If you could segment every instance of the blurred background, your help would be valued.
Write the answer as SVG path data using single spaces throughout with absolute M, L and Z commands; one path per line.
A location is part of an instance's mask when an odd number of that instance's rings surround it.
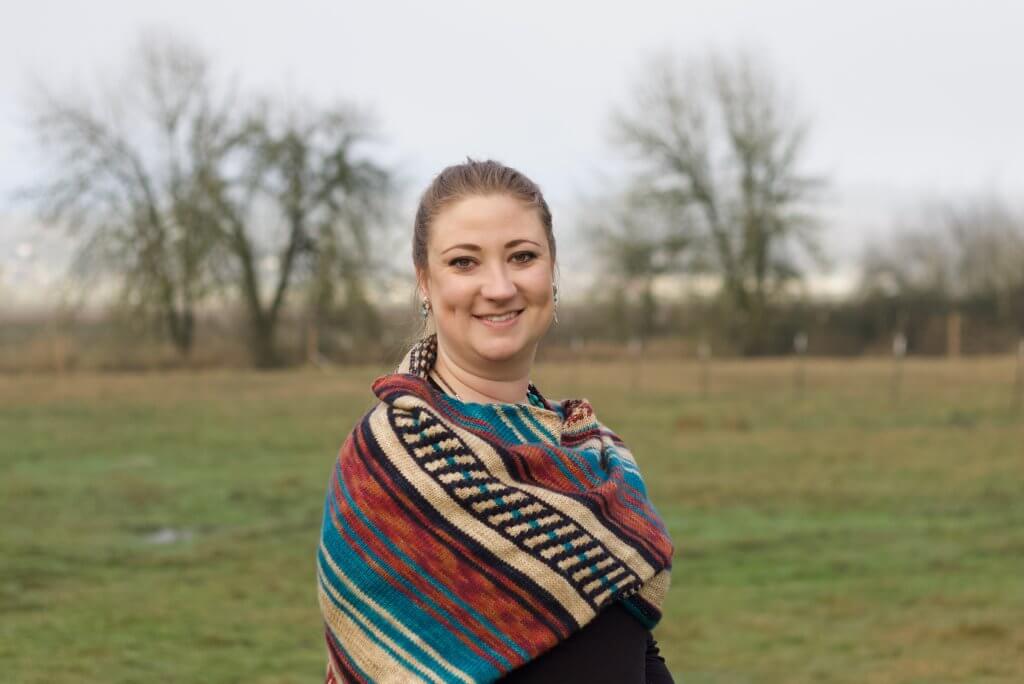
M 1015 682 L 1024 679 L 1024 146 L 1023 8 L 1018 2 L 772 2 L 483 3 L 111 2 L 40 2 L 8 10 L 0 30 L 0 659 L 9 681 L 301 682 L 322 677 L 324 654 L 315 597 L 314 555 L 326 478 L 340 441 L 373 400 L 368 384 L 397 363 L 418 327 L 409 241 L 418 195 L 441 168 L 469 157 L 514 165 L 540 184 L 553 211 L 559 258 L 559 319 L 538 350 L 537 382 L 550 397 L 585 396 L 634 449 L 677 544 L 673 594 L 656 635 L 679 682 Z

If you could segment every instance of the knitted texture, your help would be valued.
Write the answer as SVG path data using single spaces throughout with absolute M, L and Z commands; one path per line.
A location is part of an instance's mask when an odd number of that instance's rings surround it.
M 597 420 L 590 404 L 581 398 L 550 402 L 531 383 L 527 402 L 515 404 L 472 404 L 437 391 L 426 379 L 436 357 L 436 336 L 421 339 L 406 355 L 396 373 L 378 378 L 372 388 L 380 401 L 359 422 L 344 442 L 330 475 L 317 560 L 318 594 L 328 648 L 327 682 L 491 682 L 549 650 L 617 600 L 649 629 L 658 622 L 669 583 L 673 548 L 665 526 L 649 500 L 635 460 L 621 439 Z

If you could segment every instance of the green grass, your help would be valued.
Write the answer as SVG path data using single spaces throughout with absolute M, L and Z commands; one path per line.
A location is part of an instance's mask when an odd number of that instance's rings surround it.
M 899 402 L 891 398 L 888 362 L 810 362 L 804 392 L 796 391 L 790 361 L 721 363 L 712 368 L 710 396 L 701 398 L 694 364 L 541 365 L 535 379 L 548 396 L 583 395 L 634 450 L 677 546 L 672 591 L 656 636 L 678 681 L 690 684 L 821 682 L 1024 682 L 1024 417 L 1010 409 L 1013 363 L 1000 360 L 907 362 Z M 0 378 L 0 682 L 305 682 L 322 680 L 324 653 L 315 594 L 314 557 L 327 474 L 342 438 L 373 400 L 367 384 L 384 369 L 362 368 L 337 372 L 224 372 Z M 167 529 L 183 533 L 169 544 L 154 544 L 149 539 Z

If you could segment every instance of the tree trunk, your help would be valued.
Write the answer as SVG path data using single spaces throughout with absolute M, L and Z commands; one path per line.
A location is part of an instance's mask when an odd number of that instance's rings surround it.
M 253 364 L 258 368 L 275 368 L 281 366 L 281 359 L 277 353 L 274 341 L 276 325 L 261 312 L 250 320 L 250 327 L 249 346 Z
M 194 317 L 191 309 L 179 311 L 171 309 L 166 312 L 167 325 L 172 344 L 179 355 L 184 360 L 188 359 L 192 350 L 194 341 Z

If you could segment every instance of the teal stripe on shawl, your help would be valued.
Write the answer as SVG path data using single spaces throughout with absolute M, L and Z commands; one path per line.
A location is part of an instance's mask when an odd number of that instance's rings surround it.
M 634 597 L 630 597 L 619 601 L 620 604 L 643 625 L 648 629 L 652 629 L 657 625 L 657 620 L 653 620 L 636 606 Z
M 539 441 L 537 440 L 528 438 L 533 435 L 537 435 L 540 441 L 550 444 L 557 444 L 557 440 L 554 435 L 547 430 L 535 419 L 527 408 L 515 406 L 515 408 L 503 410 L 503 414 L 509 417 L 515 425 L 517 430 L 522 434 L 528 437 L 526 441 L 531 442 Z

